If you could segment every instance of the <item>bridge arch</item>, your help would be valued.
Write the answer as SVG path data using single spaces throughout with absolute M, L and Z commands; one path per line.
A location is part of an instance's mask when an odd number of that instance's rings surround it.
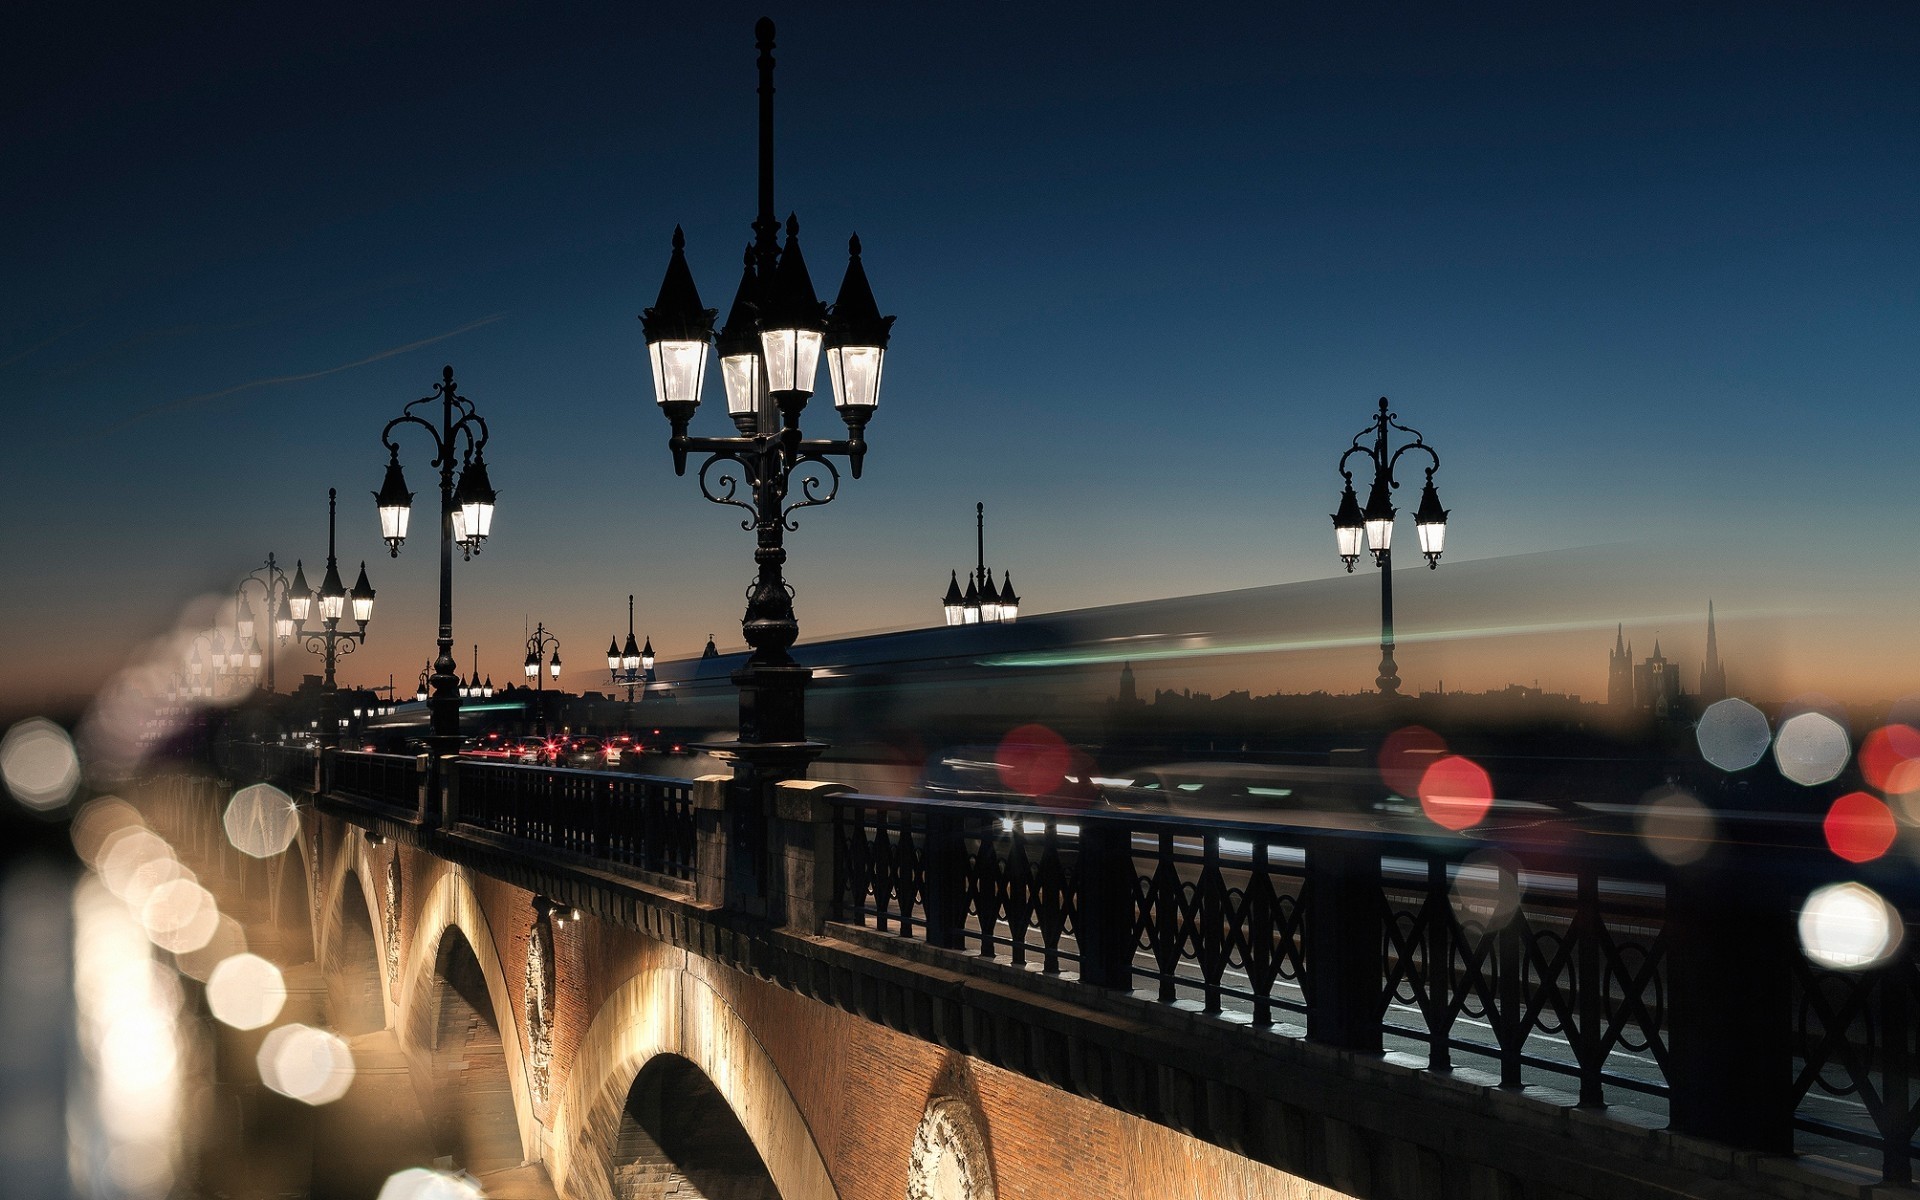
M 600 1008 L 575 1051 L 553 1120 L 552 1178 L 562 1194 L 600 1200 L 612 1197 L 609 1174 L 631 1093 L 641 1072 L 665 1056 L 681 1059 L 713 1088 L 747 1136 L 782 1200 L 837 1200 L 838 1194 L 806 1119 L 767 1052 L 744 1019 L 708 981 L 678 966 L 647 969 L 625 982 Z
M 385 912 L 372 882 L 382 876 L 378 865 L 368 853 L 364 839 L 356 835 L 345 840 L 328 865 L 328 878 L 322 886 L 314 959 L 324 970 L 341 1033 L 370 1032 L 393 1025 L 393 998 L 386 984 L 384 940 Z
M 401 1043 L 418 1072 L 429 1075 L 451 991 L 497 1032 L 520 1155 L 527 1162 L 541 1159 L 541 1129 L 534 1115 L 522 1036 L 489 923 L 463 868 L 451 867 L 438 878 L 421 902 L 411 943 L 403 958 L 399 1006 Z M 477 979 L 472 986 L 448 973 L 461 970 L 462 954 L 470 956 Z

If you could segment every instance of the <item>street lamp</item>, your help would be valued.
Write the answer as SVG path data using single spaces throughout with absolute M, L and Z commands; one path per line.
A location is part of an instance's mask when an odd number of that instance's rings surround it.
M 413 699 L 417 702 L 425 702 L 429 695 L 429 684 L 432 673 L 432 664 L 428 663 L 424 666 L 419 674 L 416 691 Z
M 334 714 L 336 662 L 339 656 L 352 653 L 366 640 L 366 628 L 371 618 L 375 593 L 369 582 L 363 560 L 356 582 L 350 590 L 341 582 L 335 551 L 336 491 L 329 488 L 329 543 L 325 576 L 317 593 L 296 592 L 289 597 L 289 606 L 296 614 L 296 633 L 309 652 L 323 653 L 324 670 L 320 727 L 322 747 L 337 743 L 340 723 Z M 318 629 L 307 629 L 304 622 L 316 612 L 322 626 Z M 348 631 L 339 627 L 350 613 L 357 628 Z M 305 584 L 297 562 L 298 582 Z
M 607 659 L 611 685 L 626 688 L 626 711 L 624 722 L 627 729 L 632 729 L 634 696 L 636 688 L 643 687 L 654 666 L 654 654 L 649 636 L 643 649 L 636 640 L 634 630 L 634 596 L 629 594 L 629 630 L 623 647 L 610 639 Z
M 740 437 L 694 437 L 686 431 L 699 401 L 716 311 L 703 307 L 685 258 L 683 231 L 675 229 L 671 257 L 656 303 L 641 316 L 658 402 L 671 427 L 670 447 L 676 474 L 684 474 L 689 452 L 708 455 L 696 475 L 705 498 L 747 512 L 742 528 L 756 532 L 758 576 L 749 589 L 742 630 L 753 652 L 734 680 L 740 691 L 738 740 L 717 749 L 734 763 L 735 820 L 749 839 L 764 785 L 800 774 L 825 747 L 804 738 L 804 690 L 810 674 L 787 654 L 799 634 L 789 588 L 783 577 L 784 533 L 797 527 L 790 517 L 799 508 L 829 503 L 837 494 L 841 477 L 831 458 L 845 457 L 854 478 L 860 477 L 866 446 L 863 430 L 875 412 L 892 319 L 881 315 L 864 271 L 858 237 L 849 240 L 849 264 L 831 309 L 817 299 L 798 241 L 798 219 L 789 216 L 783 248 L 774 206 L 772 121 L 774 24 L 764 17 L 756 25 L 759 79 L 758 209 L 740 287 L 717 342 L 729 413 Z M 824 350 L 838 414 L 847 428 L 845 440 L 805 439 L 799 421 L 815 389 L 818 360 Z M 800 496 L 791 499 L 790 484 L 797 473 Z
M 470 559 L 490 534 L 496 497 L 487 474 L 483 453 L 488 439 L 487 425 L 470 401 L 457 393 L 452 366 L 446 366 L 432 394 L 407 404 L 401 415 L 385 424 L 381 437 L 391 456 L 381 488 L 374 493 L 383 536 L 394 558 L 407 535 L 413 494 L 407 489 L 392 432 L 406 423 L 424 428 L 434 440 L 435 456 L 429 464 L 440 469 L 440 545 L 438 655 L 432 663 L 431 741 L 436 759 L 458 754 L 459 679 L 452 653 L 452 548 L 458 543 L 464 559 Z M 436 425 L 413 410 L 439 401 L 441 421 Z M 462 466 L 457 486 L 454 478 L 456 457 Z
M 1009 573 L 1003 575 L 1001 584 L 997 588 L 984 561 L 984 503 L 976 503 L 977 565 L 964 594 L 960 589 L 957 579 L 957 571 L 950 573 L 950 584 L 942 600 L 943 614 L 947 625 L 1012 622 L 1017 618 L 1020 599 L 1014 591 Z
M 1436 452 L 1425 443 L 1419 431 L 1398 423 L 1386 397 L 1381 397 L 1375 418 L 1353 438 L 1353 443 L 1339 459 L 1339 469 L 1345 483 L 1337 511 L 1332 515 L 1338 553 L 1350 574 L 1359 557 L 1363 536 L 1380 572 L 1382 592 L 1382 658 L 1376 683 L 1382 695 L 1397 695 L 1400 682 L 1393 654 L 1391 542 L 1395 512 L 1390 491 L 1399 486 L 1392 473 L 1401 455 L 1413 450 L 1425 454 L 1432 460 L 1425 470 L 1425 487 L 1414 518 L 1422 552 L 1431 568 L 1436 568 L 1444 547 L 1448 511 L 1440 506 L 1433 478 L 1440 463 Z M 1373 477 L 1366 506 L 1361 509 L 1347 463 L 1355 454 L 1365 457 L 1373 466 Z M 1389 452 L 1389 429 L 1411 434 L 1414 439 Z
M 552 648 L 551 658 L 548 664 L 552 677 L 558 680 L 563 666 L 559 651 L 559 639 L 545 629 L 541 622 L 527 638 L 527 655 L 522 666 L 526 676 L 536 683 L 537 735 L 544 737 L 548 734 L 547 721 L 543 698 L 542 657 L 547 654 L 548 646 Z

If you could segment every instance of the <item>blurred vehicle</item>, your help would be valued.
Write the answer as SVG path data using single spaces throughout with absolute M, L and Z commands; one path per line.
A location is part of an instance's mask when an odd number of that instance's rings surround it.
M 574 735 L 567 738 L 563 747 L 557 751 L 557 764 L 576 768 L 595 769 L 603 767 L 607 764 L 606 744 L 598 737 Z
M 465 741 L 460 754 L 467 757 L 508 761 L 518 758 L 519 748 L 515 742 L 502 733 L 495 731 Z
M 549 761 L 549 744 L 547 739 L 536 736 L 524 736 L 517 739 L 513 752 L 513 760 L 522 764 L 543 765 Z

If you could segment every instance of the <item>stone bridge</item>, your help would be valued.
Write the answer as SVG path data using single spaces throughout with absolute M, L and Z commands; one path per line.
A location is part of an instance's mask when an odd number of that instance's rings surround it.
M 779 784 L 774 810 L 749 829 L 726 820 L 724 779 L 685 781 L 448 760 L 438 776 L 428 759 L 266 748 L 238 757 L 228 785 L 270 777 L 310 810 L 289 866 L 310 902 L 309 936 L 331 1022 L 348 1035 L 388 1030 L 439 1153 L 485 1179 L 517 1167 L 563 1197 L 989 1198 L 994 1197 L 1595 1197 L 1911 1195 L 1914 954 L 1834 985 L 1793 953 L 1785 887 L 1748 891 L 1732 904 L 1727 871 L 1692 882 L 1556 846 L 1520 850 L 1527 870 L 1491 868 L 1494 889 L 1521 881 L 1517 916 L 1497 929 L 1458 897 L 1478 869 L 1461 847 L 1320 831 L 865 797 L 816 781 Z M 1869 1086 L 1882 1103 L 1821 1107 L 1847 1084 Z M 744 853 L 767 865 L 757 890 L 739 886 Z

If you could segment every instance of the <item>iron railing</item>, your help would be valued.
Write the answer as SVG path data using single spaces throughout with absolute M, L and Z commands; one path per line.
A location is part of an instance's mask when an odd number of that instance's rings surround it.
M 636 869 L 685 881 L 694 878 L 695 834 L 691 782 L 659 777 L 461 760 L 457 766 L 458 823 L 613 866 Z

